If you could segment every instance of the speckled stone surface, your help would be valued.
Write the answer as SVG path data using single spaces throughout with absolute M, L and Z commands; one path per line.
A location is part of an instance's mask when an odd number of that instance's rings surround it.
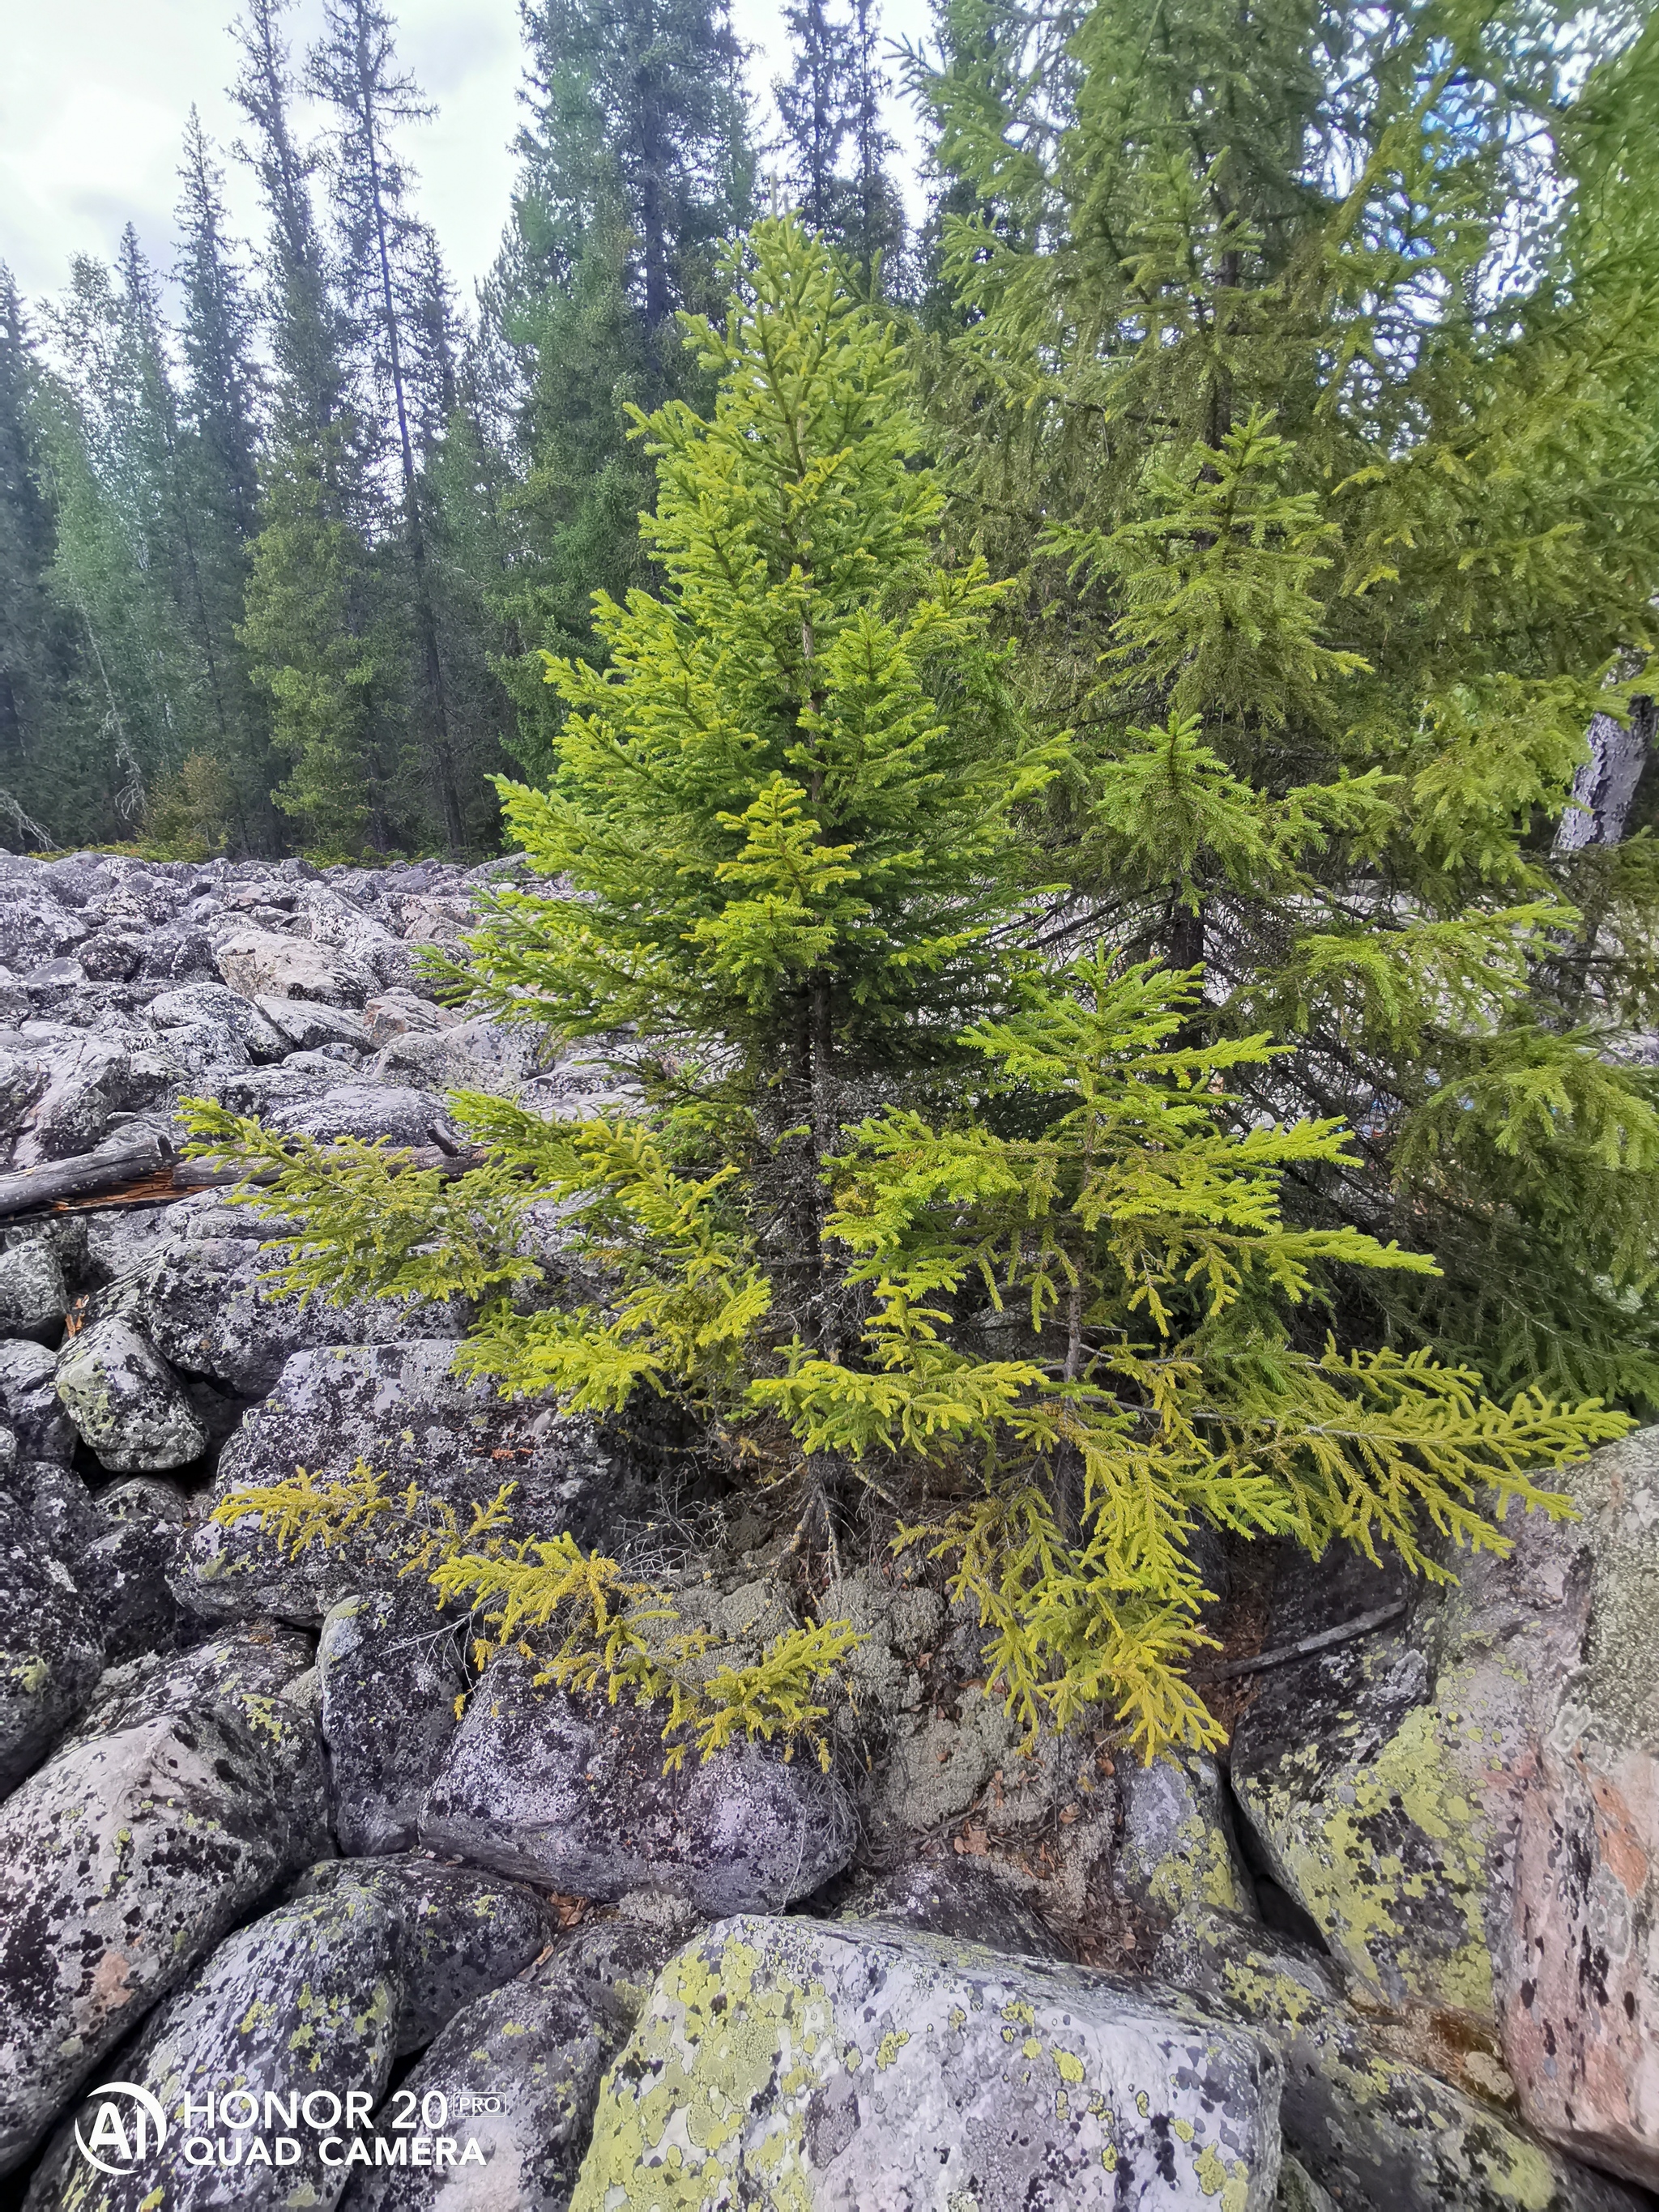
M 326 1850 L 321 1750 L 311 1711 L 276 1697 L 255 1719 L 230 1701 L 154 1716 L 67 1746 L 0 1806 L 0 2174 L 17 2166 L 105 2054 L 283 1878 Z
M 854 1814 L 838 1784 L 806 1755 L 787 1763 L 774 1748 L 744 1742 L 665 1774 L 660 1714 L 620 1701 L 533 1686 L 534 1667 L 512 1653 L 495 1662 L 473 1693 L 459 1732 L 430 1792 L 420 1826 L 423 1844 L 574 1895 L 612 1900 L 635 1888 L 656 1888 L 686 1898 L 708 1916 L 744 1910 L 781 1910 L 844 1867 L 854 1845 Z
M 572 2201 L 574 2212 L 704 2212 L 744 2203 L 801 2212 L 906 2206 L 921 2212 L 1142 2211 L 1269 2212 L 1279 2171 L 1279 2062 L 1267 2043 L 1178 1993 L 1076 1968 L 1006 1959 L 940 1939 L 798 1920 L 744 1917 L 721 1922 L 671 1960 L 602 2092 L 592 2143 Z
M 549 1943 L 554 1925 L 542 1900 L 525 1887 L 466 1868 L 445 1866 L 422 1856 L 327 1860 L 308 1870 L 296 1887 L 296 1895 L 331 1894 L 348 1887 L 361 1889 L 378 1900 L 397 1929 L 403 1991 L 396 2045 L 401 2055 L 425 2047 L 458 2011 L 527 1968 Z
M 0 1795 L 15 1787 L 64 1733 L 94 1687 L 104 1663 L 104 1637 L 94 1608 L 83 1601 L 72 1574 L 41 1540 L 27 1510 L 15 1500 L 0 1495 Z
M 240 2093 L 252 2096 L 262 2119 L 267 2093 L 286 2101 L 316 2091 L 342 2101 L 356 2091 L 366 2113 L 379 2100 L 391 2069 L 401 1993 L 396 1928 L 381 1903 L 362 1888 L 349 1887 L 281 1905 L 226 1939 L 196 1975 L 154 2015 L 133 2050 L 121 2056 L 119 2078 L 149 2091 L 167 2115 L 169 2134 L 158 2152 L 130 2177 L 102 2174 L 77 2154 L 68 2127 L 57 2138 L 30 2185 L 28 2212 L 259 2212 L 329 2207 L 337 2201 L 351 2171 L 338 2157 L 325 2161 L 323 2131 L 301 2124 L 291 2134 L 300 2154 L 287 2166 L 251 2157 L 252 2146 L 279 2130 L 209 2125 L 200 2108 Z M 234 2165 L 195 2164 L 186 2154 L 193 2132 L 198 2141 L 231 2141 L 240 2154 Z

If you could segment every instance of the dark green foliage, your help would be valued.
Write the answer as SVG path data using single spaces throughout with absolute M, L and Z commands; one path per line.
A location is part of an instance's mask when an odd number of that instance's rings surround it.
M 1023 672 L 1033 708 L 1078 732 L 1078 772 L 1048 818 L 1046 867 L 1077 887 L 1052 927 L 1206 969 L 1194 1036 L 1262 1028 L 1292 1050 L 1247 1083 L 1252 1111 L 1344 1115 L 1358 1135 L 1354 1165 L 1294 1177 L 1291 1204 L 1309 1223 L 1352 1222 L 1437 1254 L 1443 1275 L 1348 1285 L 1355 1325 L 1378 1340 L 1447 1347 L 1507 1387 L 1529 1380 L 1655 1403 L 1659 1350 L 1650 1305 L 1659 1200 L 1659 1120 L 1627 1039 L 1653 1020 L 1651 863 L 1645 843 L 1551 850 L 1593 708 L 1622 717 L 1645 688 L 1659 567 L 1659 508 L 1650 496 L 1659 267 L 1652 248 L 1652 27 L 1524 9 L 1306 12 L 1269 0 L 1251 10 L 1115 2 L 1070 21 L 973 1 L 950 9 L 949 67 L 929 81 L 945 172 L 975 204 L 946 226 L 945 263 L 963 319 L 933 386 L 957 498 L 951 526 L 1022 579 Z

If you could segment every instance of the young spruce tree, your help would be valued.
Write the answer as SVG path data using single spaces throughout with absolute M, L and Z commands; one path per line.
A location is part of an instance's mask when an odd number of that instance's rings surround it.
M 1502 1545 L 1492 1504 L 1553 1504 L 1528 1475 L 1624 1428 L 1621 1417 L 1524 1395 L 1506 1410 L 1425 1356 L 1296 1347 L 1291 1322 L 1334 1268 L 1423 1275 L 1432 1263 L 1349 1228 L 1288 1224 L 1280 1187 L 1299 1168 L 1340 1170 L 1346 1139 L 1334 1121 L 1245 1122 L 1232 1079 L 1271 1061 L 1263 1040 L 1185 1043 L 1190 980 L 1101 953 L 1045 974 L 1028 949 L 1019 815 L 1062 767 L 1064 743 L 1033 744 L 1008 706 L 991 623 L 1003 593 L 980 562 L 939 559 L 940 487 L 924 467 L 905 352 L 894 330 L 847 293 L 834 253 L 791 220 L 758 227 L 726 326 L 686 319 L 720 389 L 709 420 L 674 402 L 641 424 L 657 458 L 659 592 L 598 605 L 608 665 L 550 659 L 548 678 L 569 704 L 553 787 L 507 791 L 507 819 L 548 888 L 500 891 L 472 945 L 474 994 L 503 1017 L 607 1046 L 642 1109 L 573 1126 L 482 1095 L 453 1102 L 485 1161 L 459 1177 L 410 1171 L 366 1146 L 331 1155 L 204 1107 L 201 1140 L 274 1179 L 252 1201 L 302 1225 L 286 1279 L 333 1297 L 462 1291 L 483 1303 L 460 1362 L 503 1388 L 602 1413 L 655 1391 L 684 1402 L 805 1553 L 835 1557 L 850 1521 L 872 1516 L 896 1545 L 928 1544 L 994 1638 L 994 1679 L 1034 1730 L 1103 1700 L 1144 1747 L 1212 1740 L 1214 1726 L 1185 1675 L 1204 1593 L 1190 1547 L 1201 1527 L 1395 1548 L 1431 1573 L 1428 1524 L 1463 1542 Z M 551 1629 L 551 1674 L 667 1699 L 666 1722 L 708 1747 L 736 1727 L 811 1736 L 848 1628 L 822 1620 L 702 1690 L 649 1650 L 650 1600 L 562 1538 L 506 1533 L 507 1500 L 465 1528 L 410 1519 L 407 1555 L 493 1624 L 483 1642 Z M 223 1516 L 259 1510 L 284 1541 L 349 1540 L 394 1510 L 369 1469 L 329 1493 L 304 1480 L 226 1501 Z M 526 1204 L 552 1196 L 607 1285 L 604 1307 L 571 1312 L 511 1295 L 538 1270 L 520 1243 Z

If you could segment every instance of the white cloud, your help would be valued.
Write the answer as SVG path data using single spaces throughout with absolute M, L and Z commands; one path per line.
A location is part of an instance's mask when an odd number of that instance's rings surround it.
M 110 256 L 127 221 L 163 270 L 171 264 L 180 132 L 192 102 L 224 156 L 240 120 L 226 92 L 236 60 L 226 27 L 237 0 L 9 0 L 0 92 L 0 254 L 32 297 L 59 289 L 76 252 Z M 404 0 L 398 12 L 402 58 L 441 108 L 436 122 L 408 134 L 408 150 L 421 174 L 420 199 L 465 294 L 493 259 L 507 208 L 514 167 L 509 146 L 519 123 L 520 41 L 515 0 Z M 750 70 L 762 131 L 770 128 L 769 81 L 788 66 L 776 0 L 735 0 L 738 33 L 757 49 Z M 927 0 L 887 0 L 883 27 L 890 37 L 915 39 L 927 33 Z M 248 175 L 228 161 L 233 216 L 244 235 L 257 235 L 260 215 Z M 319 27 L 321 0 L 304 0 L 288 19 L 296 52 Z M 895 112 L 894 126 L 911 150 L 917 141 L 908 114 Z

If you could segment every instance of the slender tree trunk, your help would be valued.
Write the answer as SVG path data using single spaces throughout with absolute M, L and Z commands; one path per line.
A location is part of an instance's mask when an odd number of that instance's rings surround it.
M 416 584 L 416 614 L 426 684 L 434 714 L 434 766 L 446 841 L 452 854 L 460 851 L 464 835 L 455 777 L 449 716 L 418 493 L 402 368 L 400 341 L 373 116 L 372 91 L 365 71 L 363 82 L 365 139 L 390 368 L 399 442 L 408 543 Z

